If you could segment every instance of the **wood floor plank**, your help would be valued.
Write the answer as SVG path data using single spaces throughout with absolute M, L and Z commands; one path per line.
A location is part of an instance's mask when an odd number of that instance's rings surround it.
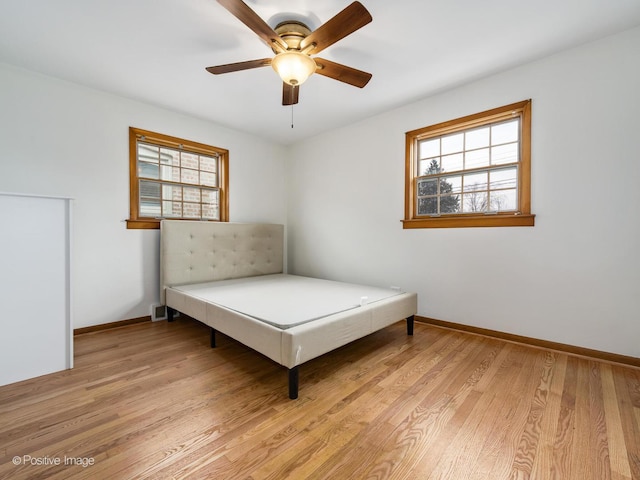
M 619 411 L 619 403 L 614 382 L 612 369 L 610 365 L 604 364 L 601 366 L 602 390 L 604 403 L 606 430 L 606 435 L 608 443 L 611 467 L 611 476 L 612 480 L 631 480 L 631 469 L 625 443 L 624 433 L 622 427 L 622 422 Z
M 511 480 L 530 479 L 535 459 L 537 456 L 541 431 L 541 426 L 543 415 L 547 405 L 547 399 L 551 384 L 553 368 L 555 357 L 548 351 L 544 356 L 544 361 L 536 375 L 539 380 L 530 402 L 525 427 L 519 442 L 511 471 Z
M 571 471 L 572 456 L 576 418 L 575 413 L 575 407 L 577 391 L 577 373 L 579 368 L 578 359 L 571 356 L 567 358 L 567 363 L 560 407 L 556 421 L 553 449 L 553 454 L 551 470 L 553 480 L 560 480 L 568 478 Z
M 618 410 L 623 427 L 623 432 L 632 478 L 640 480 L 640 403 L 636 404 L 636 399 L 640 401 L 640 395 L 636 395 L 640 390 L 640 370 L 632 369 L 620 368 L 614 365 L 612 369 L 615 390 L 618 400 Z
M 300 366 L 300 399 L 288 400 L 286 369 L 222 334 L 215 349 L 209 347 L 208 328 L 184 316 L 173 322 L 148 322 L 76 336 L 74 369 L 0 387 L 0 479 L 67 479 L 212 478 L 261 480 L 304 479 L 436 479 L 501 480 L 512 479 L 640 480 L 640 369 L 608 363 L 418 323 L 413 337 L 407 337 L 404 321 Z M 92 465 L 77 464 L 79 460 L 90 461 Z
M 595 437 L 595 425 L 591 425 L 589 402 L 590 392 L 589 383 L 590 369 L 588 361 L 580 359 L 576 387 L 575 410 L 575 418 L 571 456 L 571 464 L 568 470 L 568 474 L 575 478 L 597 478 L 594 457 L 594 448 L 593 441 Z M 581 457 L 580 452 L 591 452 L 589 457 Z
M 606 426 L 600 366 L 600 362 L 589 362 L 590 371 L 589 380 L 590 423 L 591 444 L 594 449 L 594 453 L 593 457 L 595 461 L 594 467 L 597 478 L 607 479 L 611 478 L 611 469 L 607 430 Z
M 560 479 L 554 469 L 555 441 L 557 432 L 556 430 L 558 419 L 561 415 L 562 403 L 562 396 L 564 388 L 567 368 L 567 357 L 563 355 L 554 355 L 553 376 L 551 382 L 543 415 L 539 443 L 538 451 L 534 458 L 534 462 L 531 471 L 531 478 L 537 478 L 545 474 Z

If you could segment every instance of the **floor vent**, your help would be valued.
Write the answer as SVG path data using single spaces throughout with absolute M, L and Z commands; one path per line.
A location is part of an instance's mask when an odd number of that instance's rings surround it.
M 168 318 L 167 313 L 167 307 L 163 305 L 151 305 L 151 317 L 152 321 L 156 321 L 165 320 Z M 173 319 L 179 317 L 179 312 L 174 312 Z
M 151 313 L 152 321 L 166 320 L 167 318 L 167 314 L 166 307 L 163 305 L 152 305 L 151 308 Z

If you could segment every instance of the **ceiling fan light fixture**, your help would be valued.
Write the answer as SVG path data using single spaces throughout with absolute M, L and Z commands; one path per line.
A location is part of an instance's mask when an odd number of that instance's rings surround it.
M 317 67 L 315 61 L 308 55 L 295 50 L 290 50 L 278 54 L 272 59 L 271 64 L 274 69 L 285 83 L 294 86 L 298 86 L 305 82 L 316 70 Z

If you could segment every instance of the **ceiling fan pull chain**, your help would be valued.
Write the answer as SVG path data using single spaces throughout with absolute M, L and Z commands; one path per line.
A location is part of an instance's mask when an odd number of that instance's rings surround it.
M 294 126 L 293 113 L 294 106 L 292 103 L 291 108 L 291 127 L 293 130 Z

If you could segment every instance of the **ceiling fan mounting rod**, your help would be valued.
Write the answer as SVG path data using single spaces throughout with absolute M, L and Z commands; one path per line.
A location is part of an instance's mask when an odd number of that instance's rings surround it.
M 274 30 L 287 45 L 289 50 L 293 50 L 300 51 L 300 44 L 312 31 L 303 23 L 299 21 L 290 20 L 279 23 Z M 309 49 L 304 54 L 311 50 Z

